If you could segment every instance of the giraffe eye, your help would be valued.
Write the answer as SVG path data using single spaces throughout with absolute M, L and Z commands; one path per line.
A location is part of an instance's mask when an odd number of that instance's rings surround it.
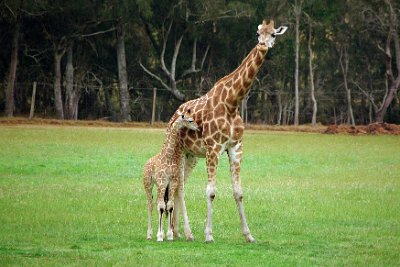
M 273 33 L 271 35 L 274 39 L 276 35 L 277 34 Z
M 181 118 L 184 119 L 184 115 L 182 113 Z
M 187 112 L 188 112 L 189 115 L 191 112 L 191 110 L 189 108 Z

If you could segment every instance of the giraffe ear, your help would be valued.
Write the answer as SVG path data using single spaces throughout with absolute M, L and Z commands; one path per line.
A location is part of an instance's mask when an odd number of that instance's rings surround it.
M 275 29 L 275 35 L 281 35 L 285 33 L 288 28 L 289 27 L 283 26 L 281 26 L 277 29 Z

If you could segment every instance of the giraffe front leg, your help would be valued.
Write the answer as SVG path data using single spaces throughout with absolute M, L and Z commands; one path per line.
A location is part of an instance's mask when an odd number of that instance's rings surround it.
M 183 225 L 185 235 L 187 241 L 193 241 L 194 239 L 190 225 L 186 207 L 185 198 L 185 184 L 196 165 L 198 161 L 198 159 L 192 155 L 186 155 L 185 162 L 184 172 L 182 177 L 181 178 L 180 186 L 178 189 L 178 193 L 180 205 L 180 209 L 182 210 L 182 214 L 183 218 L 184 226 Z
M 232 180 L 232 184 L 233 196 L 236 202 L 238 208 L 241 224 L 243 234 L 245 237 L 247 242 L 255 242 L 255 240 L 252 236 L 248 227 L 244 210 L 243 201 L 243 194 L 240 179 L 240 168 L 242 157 L 242 144 L 238 143 L 237 145 L 229 149 L 228 153 L 230 165 L 230 169 Z
M 174 177 L 172 181 L 170 183 L 170 188 L 168 194 L 167 211 L 168 217 L 168 221 L 167 240 L 169 241 L 173 241 L 173 222 L 174 200 L 175 195 L 177 191 L 178 183 L 178 177 Z
M 207 169 L 208 177 L 208 182 L 206 191 L 207 209 L 207 213 L 205 233 L 205 242 L 210 243 L 214 241 L 212 234 L 212 211 L 213 201 L 215 197 L 216 193 L 216 172 L 218 164 L 218 153 L 221 148 L 217 149 L 209 147 L 207 151 L 206 158 Z
M 190 175 L 197 164 L 198 160 L 194 155 L 186 154 L 184 160 L 185 164 L 184 165 L 184 170 L 183 179 L 181 179 L 176 196 L 175 200 L 175 204 L 173 218 L 173 227 L 174 237 L 179 238 L 181 237 L 179 231 L 179 210 L 181 210 L 184 224 L 183 226 L 185 235 L 187 240 L 190 241 L 194 240 L 194 238 L 190 226 L 186 208 L 185 199 L 185 191 L 184 186 Z
M 158 223 L 159 221 L 158 227 L 157 240 L 158 242 L 162 242 L 164 238 L 163 226 L 162 217 L 163 219 L 163 214 L 165 211 L 165 202 L 163 200 L 160 202 L 158 202 L 158 210 L 159 218 Z
M 173 221 L 173 213 L 174 205 L 173 201 L 169 200 L 167 204 L 167 211 L 168 217 L 167 215 L 168 221 L 167 238 L 168 241 L 173 241 L 173 232 L 172 227 Z
M 178 193 L 177 194 L 175 198 L 173 213 L 173 217 L 172 228 L 174 238 L 180 239 L 181 237 L 180 233 L 179 232 L 178 225 L 179 227 L 179 207 L 181 206 L 180 199 Z
M 159 217 L 158 224 L 157 240 L 158 242 L 162 242 L 164 239 L 163 224 L 162 220 L 163 216 L 163 214 L 166 210 L 166 206 L 164 201 L 164 197 L 165 191 L 166 190 L 163 186 L 159 186 L 158 190 L 157 207 Z
M 193 241 L 194 239 L 194 235 L 193 237 L 192 231 L 190 226 L 186 208 L 185 199 L 185 194 L 184 189 L 178 193 L 178 195 L 180 199 L 180 201 L 182 213 L 184 225 L 183 227 L 187 242 L 188 241 Z

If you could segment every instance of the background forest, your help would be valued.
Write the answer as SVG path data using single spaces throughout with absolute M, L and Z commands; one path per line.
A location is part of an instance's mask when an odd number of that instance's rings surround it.
M 25 116 L 29 114 L 33 87 L 36 91 L 35 116 L 62 119 L 106 119 L 114 121 L 147 121 L 151 120 L 153 99 L 156 107 L 155 120 L 168 121 L 171 115 L 183 101 L 198 97 L 208 91 L 218 79 L 232 72 L 257 43 L 256 29 L 263 19 L 274 18 L 276 26 L 284 25 L 289 27 L 288 31 L 277 39 L 274 47 L 268 52 L 266 61 L 242 106 L 242 114 L 246 122 L 285 125 L 289 124 L 324 123 L 368 124 L 374 121 L 400 123 L 400 112 L 398 88 L 400 84 L 400 51 L 399 36 L 400 2 L 392 0 L 342 0 L 338 1 L 318 0 L 256 0 L 240 1 L 206 0 L 70 0 L 0 0 L 0 116 Z

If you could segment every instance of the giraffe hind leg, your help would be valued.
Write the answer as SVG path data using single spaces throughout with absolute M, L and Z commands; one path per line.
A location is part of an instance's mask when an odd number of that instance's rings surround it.
M 240 142 L 239 144 L 234 147 L 229 149 L 228 153 L 230 165 L 230 169 L 232 180 L 232 186 L 233 196 L 236 202 L 239 213 L 241 224 L 243 234 L 245 237 L 246 241 L 252 243 L 256 241 L 252 236 L 248 227 L 245 214 L 243 202 L 243 194 L 240 179 L 240 168 L 242 156 L 242 146 Z
M 147 235 L 147 239 L 150 240 L 152 239 L 152 219 L 153 201 L 152 192 L 152 188 L 148 189 L 150 190 L 146 190 L 147 199 L 148 217 L 148 226 Z
M 147 235 L 147 239 L 150 240 L 152 239 L 152 218 L 153 202 L 153 198 L 152 193 L 154 184 L 152 181 L 152 176 L 147 172 L 146 171 L 143 177 L 144 187 L 146 194 L 147 201 L 148 219 Z

